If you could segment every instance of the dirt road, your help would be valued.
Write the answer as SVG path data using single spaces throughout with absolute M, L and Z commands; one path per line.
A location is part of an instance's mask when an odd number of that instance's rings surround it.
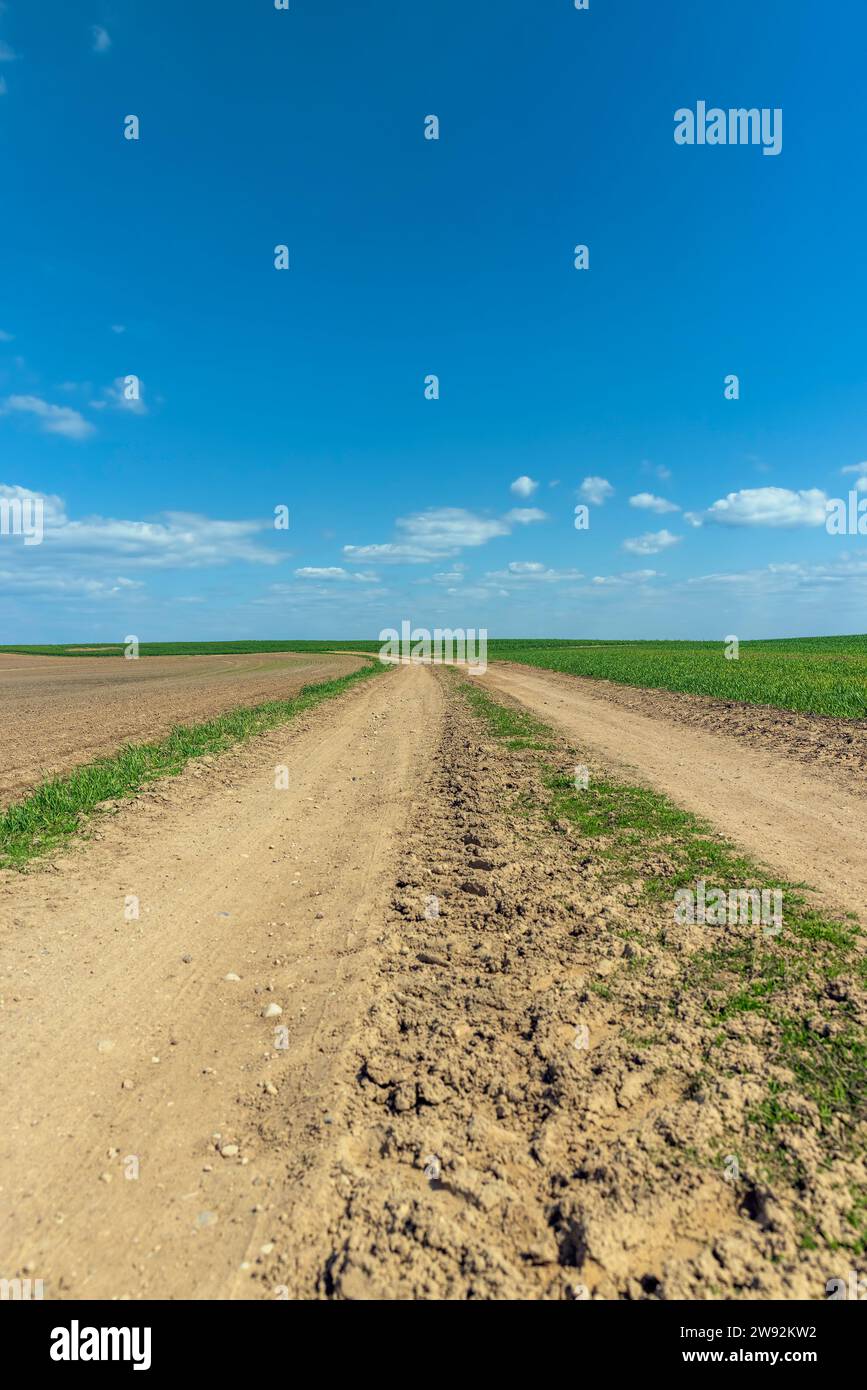
M 0 726 L 10 732 L 0 747 L 0 806 L 12 800 L 43 779 L 113 751 L 128 741 L 149 741 L 169 731 L 173 724 L 201 722 L 235 707 L 290 697 L 304 685 L 350 673 L 362 663 L 358 656 L 279 653 L 142 658 L 134 661 L 111 657 L 55 657 L 0 653 Z
M 0 1276 L 28 1268 L 46 1281 L 46 1297 L 231 1297 L 243 1292 L 262 1250 L 288 1237 L 271 1193 L 286 1188 L 286 1161 L 302 1172 L 324 1121 L 328 1072 L 358 1013 L 357 989 L 374 919 L 392 882 L 395 841 L 432 745 L 440 691 L 425 670 L 385 675 L 321 708 L 302 729 L 293 725 L 165 784 L 106 823 L 102 840 L 74 853 L 58 874 L 6 879 L 0 886 L 3 976 L 0 1045 L 6 1078 L 0 1117 Z M 140 920 L 124 920 L 128 895 L 139 898 Z M 276 765 L 289 766 L 289 788 L 275 790 Z M 262 1016 L 272 1004 L 283 1013 Z
M 649 783 L 685 808 L 701 816 L 782 875 L 810 884 L 840 910 L 859 912 L 867 921 L 867 854 L 863 843 L 867 801 L 862 784 L 842 768 L 808 767 L 796 759 L 787 759 L 779 745 L 763 749 L 758 738 L 753 745 L 724 733 L 685 726 L 680 718 L 666 717 L 664 692 L 653 691 L 654 713 L 644 714 L 575 677 L 521 667 L 493 664 L 479 681 L 483 688 L 509 696 L 583 747 L 596 750 L 628 773 L 628 779 Z
M 552 821 L 546 809 L 547 763 L 569 768 L 570 747 L 509 749 L 466 701 L 458 673 L 399 666 L 226 755 L 189 764 L 181 775 L 98 819 L 99 836 L 26 875 L 0 875 L 0 1044 L 5 1080 L 0 1101 L 0 1278 L 43 1279 L 46 1298 L 604 1299 L 823 1297 L 826 1279 L 861 1266 L 852 1249 L 852 1196 L 866 1182 L 862 1137 L 850 1115 L 821 1131 L 814 1099 L 780 1053 L 782 1027 L 751 1012 L 712 1017 L 691 972 L 709 944 L 703 928 L 672 929 L 670 902 L 644 900 L 631 881 L 614 881 L 602 845 Z M 807 1020 L 815 1038 L 844 1039 L 865 992 L 835 963 L 831 991 L 819 937 L 806 966 L 773 999 L 782 1016 Z M 756 1126 L 772 1093 L 776 1131 L 757 1149 Z M 752 1156 L 769 1146 L 786 1163 L 769 1179 Z M 737 957 L 737 929 L 717 936 L 726 961 Z M 742 1167 L 729 1182 L 721 1157 L 734 1154 Z M 636 873 L 659 872 L 656 851 Z

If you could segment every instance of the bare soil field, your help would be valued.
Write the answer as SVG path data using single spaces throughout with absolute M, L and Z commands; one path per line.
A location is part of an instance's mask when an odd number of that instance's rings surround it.
M 9 803 L 46 778 L 113 751 L 126 742 L 148 741 L 166 733 L 174 724 L 202 722 L 234 707 L 290 697 L 306 684 L 346 674 L 363 664 L 357 656 L 281 653 L 223 656 L 146 657 L 136 660 L 78 657 L 31 656 L 0 653 L 0 724 L 7 732 L 0 750 L 0 806 Z
M 847 1248 L 852 1191 L 866 1180 L 861 1129 L 837 1119 L 821 1134 L 815 1104 L 779 1056 L 779 1031 L 770 1019 L 738 1011 L 710 1029 L 691 971 L 708 941 L 703 929 L 672 928 L 670 911 L 643 903 L 633 883 L 616 883 L 599 843 L 545 815 L 545 763 L 568 770 L 576 754 L 564 739 L 539 754 L 498 740 L 468 705 L 457 673 L 406 666 L 358 686 L 294 723 L 185 771 L 96 819 L 97 836 L 27 873 L 0 876 L 0 1047 L 8 1074 L 21 1080 L 0 1099 L 0 1271 L 45 1279 L 46 1298 L 603 1299 L 823 1298 L 826 1280 L 864 1262 Z M 786 1002 L 815 1029 L 836 1030 L 865 1005 L 863 988 L 847 977 L 816 997 L 799 975 Z M 780 1170 L 761 1176 L 749 1143 L 770 1084 L 784 1120 L 774 1135 Z M 738 1181 L 725 1181 L 723 1155 L 740 1154 Z M 124 919 L 129 894 L 140 899 L 140 918 Z M 288 788 L 275 789 L 274 767 L 289 767 Z
M 511 697 L 538 716 L 552 723 L 568 737 L 614 761 L 629 780 L 644 780 L 703 818 L 779 872 L 811 885 L 840 910 L 858 912 L 867 922 L 867 858 L 863 832 L 867 814 L 867 737 L 861 723 L 745 706 L 730 707 L 721 702 L 659 690 L 642 690 L 497 662 L 479 679 L 485 688 Z

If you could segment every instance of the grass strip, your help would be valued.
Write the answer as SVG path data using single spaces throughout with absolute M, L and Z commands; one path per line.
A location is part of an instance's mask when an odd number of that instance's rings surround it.
M 23 800 L 9 806 L 0 816 L 0 868 L 22 869 L 32 860 L 51 851 L 82 829 L 84 818 L 103 802 L 132 796 L 159 778 L 177 775 L 191 759 L 218 754 L 251 737 L 280 726 L 359 682 L 390 669 L 375 661 L 343 677 L 306 685 L 293 698 L 233 709 L 209 721 L 194 725 L 176 725 L 161 741 L 124 745 L 118 752 L 85 764 L 68 774 L 44 782 Z

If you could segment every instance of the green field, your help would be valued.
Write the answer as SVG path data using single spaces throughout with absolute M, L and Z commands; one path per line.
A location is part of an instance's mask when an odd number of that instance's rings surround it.
M 645 641 L 596 641 L 577 639 L 488 639 L 488 659 L 508 660 L 580 676 L 605 679 L 629 685 L 672 690 L 847 719 L 867 719 L 867 635 L 769 640 L 741 643 L 737 660 L 726 659 L 723 642 Z M 371 640 L 317 641 L 251 641 L 141 643 L 140 656 L 227 654 L 288 651 L 303 652 L 350 650 L 377 651 L 381 643 Z M 0 646 L 0 651 L 73 657 L 77 655 L 121 657 L 124 645 L 116 644 L 96 651 L 73 645 L 39 646 Z
M 585 677 L 600 678 L 629 685 L 665 689 L 840 718 L 867 719 L 867 635 L 841 637 L 759 641 L 740 644 L 738 660 L 726 659 L 723 642 L 581 642 L 509 641 L 489 642 L 489 658 L 508 660 Z

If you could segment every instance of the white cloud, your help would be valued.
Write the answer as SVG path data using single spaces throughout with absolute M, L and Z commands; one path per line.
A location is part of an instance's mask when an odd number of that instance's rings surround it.
M 111 38 L 107 31 L 102 26 L 96 25 L 92 25 L 91 32 L 93 43 L 93 51 L 97 53 L 105 53 L 110 49 L 112 42 Z
M 8 62 L 17 60 L 18 56 L 6 42 L 0 40 L 0 62 Z
M 12 342 L 15 336 L 3 330 L 0 330 L 0 342 Z
M 655 532 L 648 532 L 638 537 L 625 540 L 622 548 L 629 553 L 640 555 L 654 555 L 679 543 L 681 539 L 666 529 Z
M 510 486 L 511 491 L 516 494 L 525 498 L 531 496 L 539 486 L 538 482 L 533 480 L 528 475 L 521 475 L 512 482 Z
M 33 414 L 40 419 L 43 432 L 62 435 L 67 438 L 81 440 L 95 432 L 95 427 L 77 411 L 71 408 L 51 404 L 38 397 L 31 395 L 14 395 L 7 398 L 0 409 L 0 413 L 15 412 Z
M 666 481 L 670 479 L 671 475 L 671 470 L 667 467 L 663 465 L 653 465 L 650 460 L 645 459 L 641 461 L 641 471 L 644 473 L 652 473 L 661 481 Z
M 341 567 L 330 566 L 332 567 L 302 567 L 293 571 L 296 577 L 306 579 L 345 581 L 349 580 L 366 583 L 378 582 L 375 574 L 357 572 L 352 573 Z
M 126 330 L 125 325 L 117 324 L 113 324 L 111 327 L 111 331 L 118 335 L 124 334 Z
M 854 484 L 855 490 L 859 492 L 867 492 L 867 461 L 856 464 L 846 466 L 840 470 L 842 474 L 859 474 Z
M 0 75 L 0 95 L 6 95 L 8 91 L 8 86 L 6 80 L 4 76 Z
M 643 584 L 659 576 L 659 572 L 652 569 L 643 569 L 641 570 L 622 572 L 616 575 L 606 576 L 594 576 L 592 583 L 597 586 L 616 587 L 632 584 Z
M 584 578 L 583 573 L 575 569 L 557 570 L 538 562 L 510 562 L 506 570 L 488 572 L 485 576 L 486 582 L 497 584 L 532 582 L 551 583 L 574 582 Z
M 686 583 L 697 588 L 723 588 L 727 591 L 738 590 L 750 594 L 774 595 L 812 592 L 819 595 L 831 588 L 838 589 L 842 586 L 856 585 L 859 591 L 867 585 L 867 559 L 848 556 L 832 564 L 773 563 L 761 569 L 737 572 L 718 572 L 691 578 Z
M 579 494 L 585 502 L 595 505 L 602 505 L 614 492 L 612 485 L 604 478 L 592 475 L 584 478 L 578 490 Z
M 827 496 L 821 489 L 795 490 L 777 487 L 765 487 L 729 493 L 725 498 L 715 501 L 710 508 L 698 513 L 685 513 L 685 519 L 694 526 L 710 523 L 736 527 L 763 526 L 779 528 L 806 526 L 825 526 Z
M 435 573 L 412 581 L 413 585 L 418 586 L 428 585 L 432 582 L 440 586 L 449 585 L 464 584 L 466 577 L 466 565 L 457 561 L 449 570 Z
M 144 585 L 140 582 L 123 578 L 104 580 L 58 572 L 47 566 L 32 566 L 28 564 L 13 571 L 0 570 L 0 584 L 5 592 L 37 597 L 41 595 L 57 599 L 67 598 L 79 601 L 83 598 L 90 599 L 116 598 L 121 595 L 128 596 L 131 590 L 143 589 Z
M 500 518 L 481 517 L 465 509 L 444 507 L 430 509 L 397 520 L 395 524 L 399 539 L 392 542 L 359 546 L 343 545 L 343 555 L 353 561 L 391 563 L 421 563 L 441 560 L 455 555 L 465 548 L 480 546 L 495 538 L 511 534 L 513 524 L 527 524 L 545 519 L 545 513 L 535 509 L 515 509 Z
M 629 505 L 638 509 L 651 511 L 657 514 L 663 514 L 680 511 L 679 505 L 648 492 L 643 492 L 630 497 Z
M 283 558 L 278 551 L 267 549 L 256 540 L 259 533 L 273 530 L 270 520 L 240 521 L 215 520 L 193 513 L 163 512 L 156 521 L 139 521 L 92 516 L 80 521 L 69 519 L 62 499 L 24 488 L 0 484 L 0 496 L 41 498 L 44 506 L 44 539 L 38 551 L 40 565 L 59 556 L 65 574 L 71 564 L 82 566 L 104 565 L 110 561 L 145 569 L 197 568 L 223 565 L 235 561 L 259 564 L 278 564 Z

